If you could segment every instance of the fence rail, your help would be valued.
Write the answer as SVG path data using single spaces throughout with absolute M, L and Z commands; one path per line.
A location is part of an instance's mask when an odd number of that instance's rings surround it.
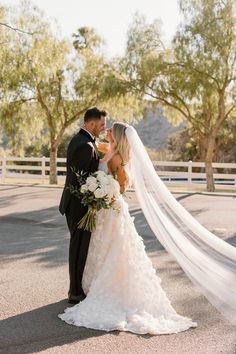
M 50 159 L 45 157 L 38 158 L 34 157 L 26 157 L 22 158 L 18 157 L 0 157 L 0 182 L 2 183 L 19 180 L 25 183 L 32 183 L 32 181 L 39 183 L 49 183 Z M 166 184 L 175 185 L 188 186 L 188 187 L 206 184 L 205 164 L 202 162 L 157 161 L 153 161 L 153 164 L 158 174 Z M 236 189 L 236 163 L 213 163 L 215 183 L 218 188 L 224 188 Z M 57 171 L 59 184 L 64 183 L 66 171 L 66 158 L 57 158 Z

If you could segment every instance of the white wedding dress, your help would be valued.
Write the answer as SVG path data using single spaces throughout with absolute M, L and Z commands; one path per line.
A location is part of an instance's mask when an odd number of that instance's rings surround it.
M 103 209 L 97 213 L 96 230 L 92 234 L 83 277 L 83 288 L 88 297 L 77 305 L 66 309 L 64 313 L 58 315 L 61 319 L 69 324 L 95 329 L 110 331 L 114 330 L 127 331 L 140 334 L 164 334 L 177 333 L 198 325 L 189 318 L 184 317 L 176 313 L 161 286 L 161 281 L 145 251 L 145 247 L 142 239 L 138 234 L 128 210 L 128 205 L 120 194 L 119 201 L 119 210 Z M 107 166 L 103 165 L 99 167 L 104 170 Z

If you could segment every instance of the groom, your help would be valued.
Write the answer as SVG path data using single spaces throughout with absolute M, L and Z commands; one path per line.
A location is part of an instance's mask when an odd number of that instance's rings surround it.
M 86 172 L 87 175 L 94 172 L 98 169 L 99 158 L 95 142 L 95 140 L 105 128 L 107 112 L 94 107 L 86 111 L 84 117 L 84 125 L 76 135 L 72 139 L 69 144 L 67 152 L 67 173 L 66 180 L 60 203 L 59 210 L 62 215 L 66 214 L 67 224 L 70 232 L 69 259 L 69 268 L 70 282 L 68 298 L 69 303 L 77 303 L 83 300 L 85 297 L 82 287 L 82 278 L 88 251 L 91 233 L 83 229 L 78 229 L 78 223 L 87 212 L 87 208 L 81 204 L 81 202 L 78 198 L 71 194 L 68 188 L 69 185 L 73 185 L 79 187 L 75 174 L 71 170 Z

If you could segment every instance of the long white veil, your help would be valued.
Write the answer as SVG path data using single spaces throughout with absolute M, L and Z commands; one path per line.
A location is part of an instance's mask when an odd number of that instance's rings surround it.
M 134 128 L 130 126 L 126 128 L 126 135 L 131 148 L 131 175 L 138 200 L 149 225 L 157 238 L 165 248 L 169 252 L 173 255 L 178 263 L 193 283 L 199 287 L 201 291 L 216 308 L 233 323 L 236 324 L 236 248 L 216 236 L 205 228 L 185 209 L 181 205 L 172 195 L 158 176 L 148 155 L 143 144 Z

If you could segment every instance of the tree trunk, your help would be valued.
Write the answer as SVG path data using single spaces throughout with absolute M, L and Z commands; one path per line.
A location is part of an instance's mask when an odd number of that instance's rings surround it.
M 57 184 L 57 153 L 58 147 L 52 144 L 51 143 L 50 154 L 50 184 Z
M 207 150 L 207 146 L 208 140 L 207 142 L 206 136 L 205 138 L 200 140 L 199 143 L 199 161 L 201 162 L 205 161 L 206 157 Z M 200 173 L 204 173 L 205 172 L 205 168 L 204 167 L 200 167 Z
M 207 190 L 209 192 L 213 192 L 215 191 L 215 187 L 214 180 L 212 163 L 214 155 L 215 141 L 215 136 L 210 136 L 209 138 L 207 151 L 205 161 L 205 170 L 206 174 Z
M 211 162 L 209 161 L 205 161 L 206 180 L 207 182 L 207 191 L 210 192 L 214 192 L 215 190 L 214 179 L 213 175 L 212 160 Z

